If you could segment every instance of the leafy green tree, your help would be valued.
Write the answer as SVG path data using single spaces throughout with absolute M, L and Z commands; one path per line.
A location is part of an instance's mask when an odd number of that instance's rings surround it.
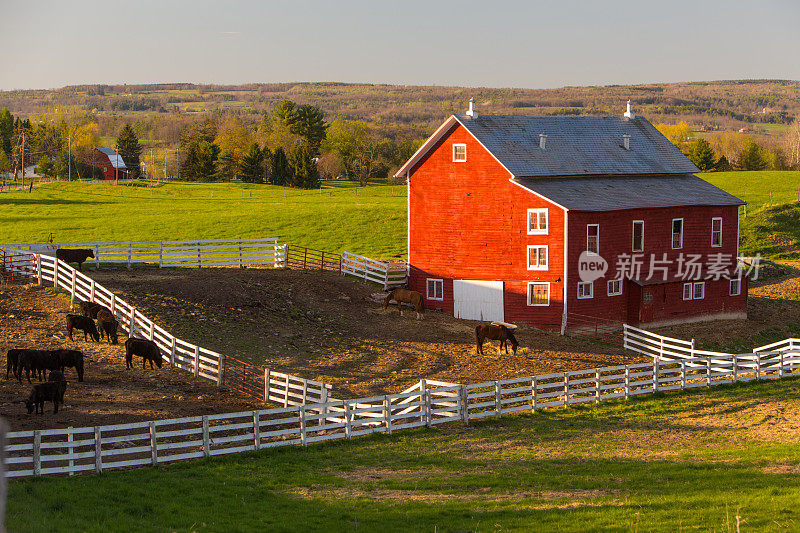
M 312 189 L 320 187 L 320 180 L 316 165 L 314 158 L 313 149 L 309 143 L 303 142 L 291 151 L 289 158 L 289 162 L 292 173 L 292 185 L 299 188 Z
M 248 151 L 244 156 L 239 166 L 239 171 L 242 177 L 242 182 L 253 183 L 263 183 L 264 173 L 264 155 L 257 142 L 253 143 Z
M 271 160 L 271 168 L 269 176 L 269 184 L 284 186 L 289 184 L 292 176 L 292 172 L 286 155 L 283 149 L 279 147 L 273 152 Z
M 704 139 L 698 139 L 689 145 L 688 158 L 702 171 L 712 170 L 714 168 L 716 161 L 713 150 L 709 142 Z
M 290 130 L 294 130 L 294 127 L 297 120 L 297 111 L 296 104 L 290 100 L 282 100 L 274 107 L 272 112 L 273 118 L 273 123 L 278 122 L 288 126 Z
M 745 144 L 740 153 L 738 165 L 741 170 L 764 170 L 767 166 L 767 162 L 763 155 L 762 150 L 755 141 L 749 139 Z
M 124 161 L 126 166 L 132 177 L 137 178 L 141 175 L 140 158 L 143 149 L 139 144 L 137 136 L 130 123 L 126 123 L 119 134 L 116 143 L 116 149 Z

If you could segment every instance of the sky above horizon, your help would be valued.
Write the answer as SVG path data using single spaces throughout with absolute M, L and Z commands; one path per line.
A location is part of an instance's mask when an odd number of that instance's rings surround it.
M 87 0 L 58 1 L 2 0 L 0 7 L 4 51 L 0 73 L 0 90 L 51 88 L 81 84 L 124 84 L 186 82 L 223 84 L 324 81 L 480 87 L 550 88 L 571 85 L 597 85 L 735 79 L 800 79 L 800 3 L 795 0 L 673 0 L 669 2 L 649 2 L 572 0 L 548 1 L 495 0 L 490 2 L 343 0 L 338 2 L 302 0 L 230 0 L 226 2 L 169 0 L 126 2 Z

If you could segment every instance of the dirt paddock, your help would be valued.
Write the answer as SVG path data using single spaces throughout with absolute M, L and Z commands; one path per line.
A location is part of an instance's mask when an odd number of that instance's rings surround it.
M 468 383 L 642 361 L 614 347 L 566 337 L 522 326 L 516 331 L 520 347 L 516 355 L 497 352 L 497 341 L 486 341 L 483 357 L 476 354 L 474 329 L 477 322 L 464 321 L 436 312 L 427 312 L 423 321 L 416 320 L 411 309 L 399 317 L 396 305 L 385 311 L 371 298 L 376 286 L 334 274 L 286 270 L 206 269 L 148 269 L 91 271 L 87 273 L 177 336 L 225 354 L 278 370 L 332 384 L 334 397 L 346 398 L 398 392 L 423 378 Z M 65 407 L 54 418 L 50 404 L 44 416 L 26 415 L 23 401 L 32 387 L 12 380 L 0 380 L 0 412 L 15 429 L 93 425 L 250 409 L 262 406 L 167 365 L 158 370 L 124 369 L 124 347 L 78 340 L 73 343 L 65 339 L 64 316 L 69 310 L 69 300 L 51 289 L 8 284 L 0 290 L 0 351 L 21 347 L 76 347 L 88 355 L 86 381 L 80 384 L 68 368 L 69 385 Z

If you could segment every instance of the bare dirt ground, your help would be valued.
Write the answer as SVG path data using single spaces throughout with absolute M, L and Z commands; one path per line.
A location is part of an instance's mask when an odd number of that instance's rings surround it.
M 160 369 L 142 370 L 141 366 L 131 370 L 125 368 L 123 344 L 112 346 L 106 343 L 84 342 L 82 333 L 74 334 L 75 342 L 68 341 L 65 331 L 65 315 L 69 310 L 69 300 L 49 289 L 41 289 L 35 286 L 3 285 L 0 289 L 0 350 L 5 371 L 5 353 L 12 348 L 56 349 L 61 347 L 81 350 L 86 356 L 84 382 L 78 382 L 74 369 L 67 369 L 66 376 L 69 381 L 64 404 L 55 416 L 52 412 L 52 403 L 45 404 L 45 415 L 28 415 L 24 403 L 32 387 L 25 378 L 20 384 L 14 379 L 0 379 L 0 415 L 7 420 L 13 430 L 91 426 L 254 409 L 254 405 L 236 393 L 219 389 L 210 382 L 198 379 L 183 371 L 165 365 Z

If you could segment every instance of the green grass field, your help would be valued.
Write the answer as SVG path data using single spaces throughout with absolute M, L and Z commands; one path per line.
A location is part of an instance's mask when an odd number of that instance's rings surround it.
M 586 531 L 609 530 L 654 531 L 774 531 L 795 529 L 800 518 L 800 449 L 797 431 L 800 384 L 796 379 L 665 394 L 484 421 L 466 426 L 461 424 L 296 448 L 284 448 L 169 466 L 65 479 L 45 478 L 10 482 L 7 523 L 9 531 L 255 531 Z
M 354 187 L 344 183 L 335 183 L 320 190 L 308 191 L 270 186 L 235 183 L 217 184 L 172 183 L 153 188 L 81 183 L 58 183 L 37 188 L 31 193 L 13 192 L 0 194 L 0 243 L 46 242 L 52 232 L 55 242 L 151 240 L 278 237 L 283 241 L 328 251 L 348 250 L 378 258 L 387 258 L 406 252 L 406 198 L 404 186 L 386 186 Z
M 800 171 L 737 171 L 735 172 L 708 172 L 699 174 L 703 179 L 744 200 L 748 205 L 748 214 L 768 206 L 770 202 L 770 193 L 772 193 L 772 200 L 774 205 L 800 201 L 798 194 L 800 190 Z

